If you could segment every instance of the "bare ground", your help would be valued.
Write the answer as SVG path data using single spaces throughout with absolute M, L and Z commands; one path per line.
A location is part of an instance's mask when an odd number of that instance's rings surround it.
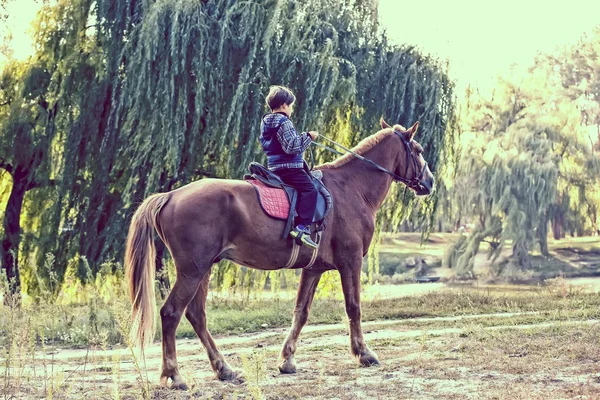
M 149 397 L 157 399 L 215 398 L 253 398 L 286 399 L 290 398 L 387 399 L 545 399 L 600 398 L 599 364 L 600 358 L 599 326 L 597 320 L 577 319 L 560 320 L 550 313 L 481 314 L 472 316 L 375 321 L 363 324 L 366 340 L 379 355 L 381 367 L 359 368 L 349 353 L 347 329 L 344 324 L 307 326 L 301 336 L 296 355 L 298 374 L 281 376 L 277 369 L 277 355 L 287 329 L 267 329 L 259 333 L 217 338 L 217 343 L 232 366 L 245 374 L 245 382 L 221 382 L 215 379 L 199 340 L 184 339 L 177 342 L 180 368 L 191 389 L 186 392 L 178 392 L 158 387 L 161 350 L 158 342 L 147 350 L 140 374 L 128 349 L 48 349 L 37 353 L 35 362 L 30 360 L 19 370 L 11 370 L 12 379 L 5 378 L 2 393 L 9 399 L 13 393 L 16 398 L 139 398 L 143 396 L 144 381 L 148 379 Z

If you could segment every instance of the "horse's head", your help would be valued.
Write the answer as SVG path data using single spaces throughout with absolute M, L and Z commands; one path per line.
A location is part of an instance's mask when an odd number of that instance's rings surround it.
M 399 153 L 399 161 L 394 172 L 397 175 L 403 178 L 403 182 L 418 195 L 429 195 L 433 190 L 435 183 L 435 178 L 429 169 L 428 165 L 423 156 L 423 149 L 421 145 L 413 139 L 418 129 L 419 122 L 416 122 L 412 127 L 407 129 L 400 125 L 391 126 L 385 122 L 382 117 L 381 122 L 382 129 L 391 128 L 401 141 L 404 152 Z

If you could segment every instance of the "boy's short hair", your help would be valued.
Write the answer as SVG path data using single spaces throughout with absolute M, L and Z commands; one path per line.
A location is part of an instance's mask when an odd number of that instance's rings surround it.
M 270 87 L 270 91 L 266 97 L 266 103 L 272 111 L 286 104 L 290 106 L 295 102 L 296 98 L 293 92 L 288 88 L 284 86 L 275 85 Z

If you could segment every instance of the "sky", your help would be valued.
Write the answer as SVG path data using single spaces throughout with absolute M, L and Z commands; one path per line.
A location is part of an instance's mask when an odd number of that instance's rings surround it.
M 33 53 L 33 42 L 31 33 L 32 31 L 31 24 L 36 14 L 40 9 L 42 5 L 42 0 L 10 0 L 6 6 L 6 12 L 9 16 L 8 20 L 0 26 L 0 41 L 4 40 L 7 35 L 11 35 L 12 39 L 10 43 L 13 53 L 13 57 L 23 60 Z M 6 58 L 0 54 L 0 64 L 4 63 Z
M 497 75 L 508 72 L 512 65 L 530 65 L 538 52 L 551 52 L 558 47 L 576 43 L 582 35 L 600 24 L 600 0 L 571 0 L 567 1 L 531 0 L 410 0 L 379 0 L 379 20 L 381 28 L 385 29 L 392 43 L 416 45 L 421 51 L 449 62 L 451 78 L 457 82 L 457 93 L 461 93 L 469 85 L 482 88 L 494 86 Z M 31 23 L 42 2 L 33 0 L 12 0 L 7 7 L 10 19 L 0 27 L 0 41 L 9 30 L 13 37 L 12 43 L 13 57 L 22 60 L 32 54 Z M 0 54 L 0 67 L 4 60 Z
M 449 61 L 451 77 L 456 80 L 458 93 L 470 84 L 476 87 L 488 88 L 495 84 L 495 78 L 500 74 L 508 72 L 513 64 L 529 66 L 538 52 L 546 53 L 554 51 L 557 47 L 576 43 L 584 33 L 592 31 L 594 27 L 600 25 L 600 0 L 504 0 L 498 1 L 476 0 L 379 0 L 379 21 L 393 43 L 400 44 L 405 43 L 415 45 L 424 52 Z

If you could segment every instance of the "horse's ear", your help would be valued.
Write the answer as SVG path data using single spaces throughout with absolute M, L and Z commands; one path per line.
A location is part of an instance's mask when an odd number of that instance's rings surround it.
M 412 140 L 414 137 L 418 129 L 419 125 L 419 121 L 417 121 L 412 127 L 408 129 L 409 136 L 409 140 Z
M 382 129 L 392 128 L 391 127 L 386 121 L 385 123 L 385 121 L 382 116 L 380 119 L 380 124 Z

